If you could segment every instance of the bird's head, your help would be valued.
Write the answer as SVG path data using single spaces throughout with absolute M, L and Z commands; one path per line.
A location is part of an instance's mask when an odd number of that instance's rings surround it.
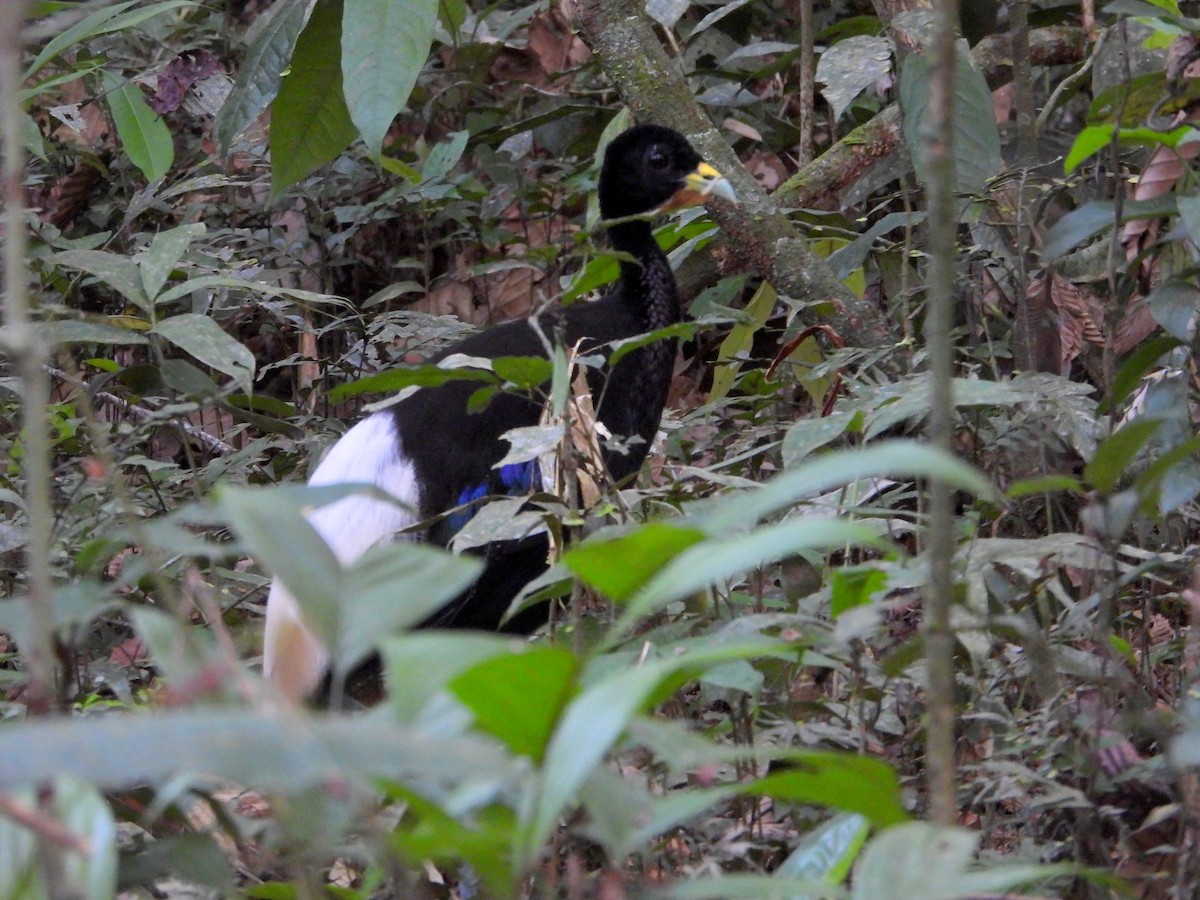
M 676 131 L 658 125 L 638 125 L 624 132 L 611 141 L 606 152 L 600 177 L 599 194 L 601 216 L 605 219 L 616 219 L 699 204 L 714 196 L 736 200 L 728 181 L 704 161 L 684 137 Z

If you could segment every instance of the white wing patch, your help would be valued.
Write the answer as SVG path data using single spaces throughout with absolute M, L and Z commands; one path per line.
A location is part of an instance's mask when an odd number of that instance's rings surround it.
M 403 506 L 364 496 L 351 496 L 311 511 L 306 516 L 343 565 L 352 562 L 375 544 L 391 539 L 396 533 L 418 521 L 419 494 L 413 462 L 404 455 L 391 412 L 381 410 L 356 424 L 331 449 L 308 482 L 313 486 L 358 483 L 374 484 L 396 498 Z M 263 660 L 264 673 L 289 697 L 299 700 L 316 690 L 330 662 L 329 652 L 304 624 L 299 605 L 279 580 L 274 580 L 268 597 Z

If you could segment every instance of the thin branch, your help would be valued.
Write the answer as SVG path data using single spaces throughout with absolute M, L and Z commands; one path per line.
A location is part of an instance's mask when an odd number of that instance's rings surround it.
M 47 713 L 53 705 L 54 685 L 53 621 L 50 552 L 52 522 L 50 444 L 47 414 L 50 398 L 50 383 L 46 368 L 50 351 L 32 316 L 27 287 L 27 226 L 25 221 L 23 119 L 19 104 L 21 47 L 24 2 L 0 2 L 0 131 L 3 135 L 4 255 L 5 350 L 13 357 L 22 383 L 23 469 L 29 539 L 26 547 L 28 622 L 21 649 L 29 679 L 25 696 L 31 714 Z
M 87 839 L 71 832 L 58 820 L 39 810 L 21 804 L 8 795 L 0 794 L 0 814 L 22 826 L 63 849 L 87 856 L 92 852 L 91 844 Z
M 951 336 L 953 320 L 957 223 L 955 188 L 954 134 L 957 9 L 954 0 L 937 0 L 935 11 L 937 25 L 934 41 L 935 69 L 930 88 L 930 134 L 927 146 L 928 246 L 929 261 L 925 331 L 931 370 L 931 405 L 927 429 L 931 444 L 953 453 L 953 398 L 951 381 L 955 356 Z M 948 826 L 957 824 L 954 683 L 954 640 L 950 619 L 954 588 L 952 565 L 955 547 L 953 497 L 950 485 L 941 479 L 932 479 L 929 488 L 930 523 L 926 553 L 930 567 L 929 588 L 923 601 L 927 682 L 926 766 L 930 817 L 935 823 Z

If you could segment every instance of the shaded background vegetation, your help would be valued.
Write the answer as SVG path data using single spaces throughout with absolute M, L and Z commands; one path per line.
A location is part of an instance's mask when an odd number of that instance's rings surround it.
M 1 371 L 0 628 L 8 637 L 0 746 L 0 894 L 172 896 L 201 888 L 219 896 L 773 896 L 938 897 L 992 895 L 1023 885 L 1031 896 L 1109 896 L 1119 878 L 1140 897 L 1194 897 L 1199 879 L 1191 610 L 1197 601 L 1196 252 L 1200 215 L 1193 185 L 1196 10 L 1160 2 L 963 4 L 965 34 L 956 74 L 955 461 L 910 441 L 929 413 L 925 309 L 931 17 L 915 3 L 689 3 L 526 3 L 32 3 L 7 126 L 29 155 L 17 185 L 29 209 L 26 273 L 40 338 L 50 345 L 51 518 L 31 522 L 24 345 Z M 429 594 L 463 576 L 464 560 L 398 545 L 347 571 L 326 564 L 297 516 L 310 497 L 292 489 L 366 404 L 414 379 L 409 368 L 466 330 L 584 297 L 613 273 L 591 199 L 601 141 L 630 122 L 630 114 L 682 128 L 738 186 L 743 206 L 663 226 L 691 311 L 661 440 L 639 485 L 579 505 L 540 501 L 533 515 L 577 543 L 539 588 L 572 597 L 553 633 L 528 645 L 494 637 L 405 632 L 404 595 Z M 284 709 L 254 674 L 268 572 L 299 566 L 325 596 L 342 600 L 334 640 L 346 665 L 381 643 L 392 696 L 368 715 Z M 928 594 L 926 478 L 954 485 L 958 830 L 924 826 L 926 700 L 921 614 Z M 527 528 L 530 511 L 496 502 L 478 542 Z M 47 528 L 52 599 L 36 586 L 37 525 Z M 55 644 L 40 673 L 30 654 L 48 628 Z M 519 368 L 492 387 L 520 387 Z

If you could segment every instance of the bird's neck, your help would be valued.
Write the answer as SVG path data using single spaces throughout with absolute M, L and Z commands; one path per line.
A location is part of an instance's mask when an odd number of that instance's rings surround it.
M 637 298 L 637 313 L 645 323 L 647 331 L 673 324 L 681 318 L 680 302 L 674 277 L 667 259 L 655 240 L 650 224 L 644 221 L 631 221 L 610 228 L 609 236 L 614 250 L 634 258 L 620 260 L 620 281 L 623 287 L 619 294 L 623 299 L 630 300 Z

